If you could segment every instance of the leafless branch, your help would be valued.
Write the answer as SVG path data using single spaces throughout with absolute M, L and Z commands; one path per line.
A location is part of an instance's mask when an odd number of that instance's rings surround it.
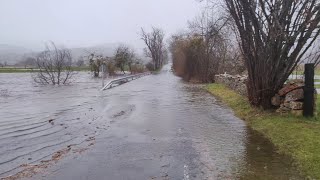
M 71 52 L 67 49 L 61 49 L 57 48 L 55 44 L 52 42 L 46 45 L 46 50 L 40 53 L 37 57 L 35 62 L 37 71 L 39 72 L 33 73 L 33 77 L 34 81 L 40 84 L 51 84 L 53 85 L 68 84 L 74 73 L 72 70 L 72 57 Z

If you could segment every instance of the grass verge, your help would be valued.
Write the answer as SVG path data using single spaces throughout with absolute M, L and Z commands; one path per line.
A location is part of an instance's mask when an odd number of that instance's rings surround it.
M 257 108 L 251 107 L 246 97 L 240 95 L 221 84 L 211 84 L 205 87 L 212 94 L 220 99 L 224 103 L 233 109 L 236 115 L 247 122 L 248 125 L 260 132 L 272 142 L 277 148 L 280 153 L 291 156 L 301 172 L 301 173 L 313 178 L 320 179 L 320 123 L 317 118 L 312 118 L 308 119 L 303 117 L 296 117 L 292 115 L 280 115 L 274 112 L 264 111 Z M 317 101 L 317 112 L 320 112 L 320 96 Z
M 37 69 L 25 68 L 0 68 L 0 73 L 28 73 L 35 72 L 39 71 Z M 81 71 L 90 71 L 90 67 L 72 67 L 72 69 L 71 67 L 72 71 L 80 72 Z
M 24 73 L 33 72 L 33 71 L 32 69 L 28 69 L 27 67 L 27 69 L 21 68 L 0 68 L 0 73 Z

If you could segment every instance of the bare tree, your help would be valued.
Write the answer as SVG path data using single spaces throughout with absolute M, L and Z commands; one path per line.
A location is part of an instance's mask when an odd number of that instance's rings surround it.
M 170 45 L 170 50 L 172 55 L 173 63 L 173 68 L 177 75 L 182 76 L 186 81 L 193 80 L 203 82 L 213 82 L 216 74 L 220 71 L 220 63 L 225 63 L 229 56 L 228 54 L 232 54 L 228 50 L 230 43 L 227 38 L 229 33 L 228 26 L 230 21 L 229 17 L 222 16 L 211 17 L 210 14 L 203 10 L 203 13 L 193 21 L 189 22 L 189 27 L 190 33 L 174 36 Z
M 132 66 L 136 58 L 135 59 L 135 54 L 134 50 L 129 47 L 130 46 L 125 45 L 121 45 L 116 49 L 115 53 L 114 58 L 116 66 L 116 67 L 120 68 L 121 71 L 125 73 L 125 66 L 128 66 L 131 73 Z
M 141 30 L 141 39 L 143 40 L 147 47 L 145 50 L 145 52 L 146 56 L 152 58 L 153 66 L 154 64 L 154 69 L 157 70 L 161 68 L 165 62 L 165 57 L 164 53 L 168 52 L 166 51 L 165 50 L 164 37 L 164 33 L 161 29 L 152 27 L 152 32 L 149 33 L 145 32 L 143 28 Z
M 52 41 L 51 43 L 47 45 L 46 50 L 40 53 L 37 57 L 35 62 L 37 71 L 36 73 L 33 73 L 33 77 L 34 81 L 40 84 L 48 84 L 57 85 L 70 83 L 70 80 L 74 74 L 71 67 L 72 67 L 72 59 L 71 52 L 67 49 L 61 49 L 57 48 L 55 44 Z
M 270 100 L 283 85 L 296 66 L 303 58 L 319 36 L 320 8 L 319 0 L 270 0 L 266 1 L 262 0 L 224 0 L 227 8 L 234 20 L 238 31 L 243 55 L 248 71 L 248 95 L 251 105 L 260 106 L 266 109 L 272 107 Z
M 91 72 L 93 72 L 94 77 L 99 77 L 100 72 L 100 68 L 103 64 L 103 59 L 102 55 L 96 55 L 93 51 L 91 54 L 90 52 L 88 56 Z
M 79 57 L 79 58 L 76 63 L 76 64 L 78 67 L 82 67 L 84 64 L 84 58 L 83 57 Z

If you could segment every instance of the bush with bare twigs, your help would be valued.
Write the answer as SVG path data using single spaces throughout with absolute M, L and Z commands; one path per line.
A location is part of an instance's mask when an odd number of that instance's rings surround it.
M 267 1 L 259 0 L 255 1 L 249 0 L 224 0 L 227 8 L 234 21 L 237 31 L 244 59 L 248 72 L 248 95 L 251 105 L 260 106 L 266 109 L 272 108 L 271 99 L 279 90 L 299 63 L 303 61 L 304 57 L 308 56 L 313 46 L 318 45 L 316 42 L 319 38 L 320 30 L 320 0 L 297 0 L 293 1 L 281 0 L 275 0 Z
M 60 48 L 56 47 L 56 46 L 53 42 L 48 45 L 47 44 L 46 50 L 42 52 L 36 57 L 35 64 L 37 70 L 38 71 L 32 74 L 32 75 L 35 82 L 41 84 L 50 84 L 55 85 L 66 84 L 70 83 L 71 78 L 73 77 L 74 73 L 72 70 L 72 58 L 71 53 L 68 49 Z
M 152 59 L 152 63 L 154 66 L 153 70 L 157 70 L 161 69 L 164 64 L 168 62 L 168 52 L 165 46 L 164 39 L 165 34 L 164 33 L 161 29 L 153 27 L 151 32 L 146 32 L 143 28 L 141 31 L 141 38 L 144 42 L 147 47 L 147 48 L 144 49 L 145 53 L 146 56 Z
M 228 39 L 228 35 L 231 33 L 229 29 L 230 23 L 230 18 L 224 16 L 218 17 L 215 19 L 209 19 L 203 12 L 202 16 L 197 17 L 195 20 L 189 23 L 189 28 L 190 32 L 173 36 L 169 48 L 172 56 L 173 64 L 173 69 L 176 75 L 183 77 L 186 81 L 207 82 L 214 82 L 216 74 L 225 72 L 226 71 L 234 73 L 244 72 L 244 67 L 240 60 L 241 60 L 239 51 L 234 51 L 238 47 L 231 44 L 233 43 Z

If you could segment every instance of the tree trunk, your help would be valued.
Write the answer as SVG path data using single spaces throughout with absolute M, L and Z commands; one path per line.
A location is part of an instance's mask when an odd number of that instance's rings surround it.
M 273 107 L 271 103 L 271 98 L 276 94 L 274 91 L 265 89 L 263 88 L 251 88 L 256 85 L 255 81 L 248 81 L 247 89 L 248 93 L 248 97 L 251 104 L 258 107 L 262 107 L 264 109 L 269 109 Z M 261 83 L 265 86 L 262 87 L 266 87 L 268 85 Z

